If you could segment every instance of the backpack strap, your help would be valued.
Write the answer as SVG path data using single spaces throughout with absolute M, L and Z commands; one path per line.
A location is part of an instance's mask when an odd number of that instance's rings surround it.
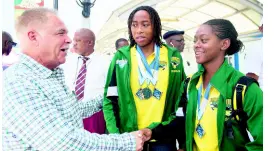
M 246 92 L 248 88 L 252 83 L 256 83 L 259 85 L 257 81 L 254 79 L 246 76 L 242 76 L 238 81 L 234 89 L 232 105 L 232 115 L 233 115 L 235 119 L 238 123 L 240 127 L 241 132 L 244 136 L 244 137 L 248 138 L 248 135 L 246 130 L 247 128 L 247 118 L 248 118 L 246 113 L 243 109 L 243 105 Z

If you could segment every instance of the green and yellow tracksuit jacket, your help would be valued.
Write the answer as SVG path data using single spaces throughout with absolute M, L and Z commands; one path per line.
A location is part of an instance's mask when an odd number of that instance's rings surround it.
M 132 91 L 130 85 L 131 60 L 130 53 L 130 46 L 126 46 L 128 47 L 123 47 L 118 50 L 113 58 L 108 71 L 108 74 L 105 88 L 103 106 L 103 110 L 107 128 L 110 133 L 117 133 L 130 132 L 138 130 L 137 118 L 136 107 Z M 162 124 L 169 123 L 175 116 L 176 106 L 176 102 L 179 95 L 179 91 L 181 82 L 186 78 L 183 66 L 182 58 L 179 52 L 175 49 L 164 44 L 162 47 L 167 47 L 168 50 L 169 80 L 166 99 L 165 104 L 164 113 L 162 119 Z M 179 58 L 180 62 L 175 68 L 172 67 L 172 63 L 171 58 L 175 57 Z M 161 123 L 153 123 L 148 127 L 152 129 Z M 118 93 L 116 94 L 109 94 L 110 90 Z
M 243 109 L 247 114 L 248 118 L 247 123 L 247 127 L 255 141 L 251 142 L 243 136 L 240 130 L 239 125 L 235 119 L 233 119 L 232 124 L 234 139 L 232 139 L 227 136 L 226 117 L 226 99 L 232 99 L 234 88 L 237 82 L 240 77 L 244 76 L 243 74 L 236 70 L 228 64 L 226 59 L 221 66 L 213 76 L 210 81 L 211 85 L 219 91 L 220 95 L 218 99 L 217 122 L 218 146 L 220 151 L 246 151 L 244 150 L 253 151 L 263 151 L 263 93 L 256 83 L 251 84 L 247 90 L 245 97 L 243 101 Z M 193 137 L 195 130 L 195 125 L 197 106 L 197 97 L 198 91 L 196 87 L 198 81 L 200 76 L 205 72 L 203 66 L 200 66 L 198 71 L 192 76 L 188 86 L 188 101 L 186 115 L 186 151 L 193 151 L 193 145 L 194 141 Z M 184 90 L 181 88 L 182 92 Z

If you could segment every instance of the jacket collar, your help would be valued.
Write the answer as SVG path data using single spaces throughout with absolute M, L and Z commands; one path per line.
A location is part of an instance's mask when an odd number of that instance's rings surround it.
M 227 87 L 225 87 L 225 85 L 229 85 L 228 81 L 230 81 L 230 78 L 235 76 L 232 75 L 237 73 L 235 72 L 235 70 L 230 64 L 229 66 L 228 62 L 226 58 L 223 63 L 220 67 L 214 74 L 210 81 L 211 85 L 217 89 L 220 93 L 222 95 L 226 97 L 227 93 Z M 198 67 L 198 72 L 197 72 L 192 76 L 192 80 L 195 84 L 196 85 L 199 80 L 199 78 L 205 71 L 204 66 L 199 64 Z
M 26 66 L 30 70 L 35 74 L 41 78 L 46 79 L 52 75 L 55 74 L 62 74 L 63 71 L 58 67 L 53 69 L 54 70 L 51 70 L 47 68 L 41 64 L 39 63 L 35 60 L 27 55 L 22 53 L 18 54 L 20 55 L 20 62 Z
M 118 52 L 122 53 L 126 58 L 130 58 L 130 51 L 131 47 L 129 46 L 125 46 L 127 47 L 123 47 L 118 50 Z M 164 46 L 167 47 L 169 55 L 170 54 L 174 54 L 172 53 L 176 52 L 180 53 L 177 51 L 178 50 L 165 44 L 163 44 L 162 47 Z M 135 47 L 134 45 L 133 47 Z

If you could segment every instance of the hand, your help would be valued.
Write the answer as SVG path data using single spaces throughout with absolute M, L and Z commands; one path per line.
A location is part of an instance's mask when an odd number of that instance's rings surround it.
M 145 129 L 138 130 L 142 132 L 143 136 L 143 140 L 146 141 L 150 140 L 152 133 L 153 132 L 149 129 L 147 128 L 143 128 Z
M 142 151 L 143 149 L 144 140 L 143 136 L 143 132 L 139 131 L 134 131 L 136 132 L 131 132 L 132 136 L 133 134 L 136 140 L 136 151 Z

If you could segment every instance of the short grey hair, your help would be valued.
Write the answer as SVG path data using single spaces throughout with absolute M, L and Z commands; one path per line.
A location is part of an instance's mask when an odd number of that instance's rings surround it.
M 29 9 L 23 12 L 21 16 L 18 17 L 15 27 L 17 33 L 23 32 L 21 31 L 25 29 L 24 28 L 28 27 L 29 24 L 34 23 L 38 23 L 42 24 L 47 22 L 49 13 L 50 14 L 57 15 L 57 12 L 55 10 L 47 8 L 45 8 L 39 7 L 41 8 L 37 8 Z

